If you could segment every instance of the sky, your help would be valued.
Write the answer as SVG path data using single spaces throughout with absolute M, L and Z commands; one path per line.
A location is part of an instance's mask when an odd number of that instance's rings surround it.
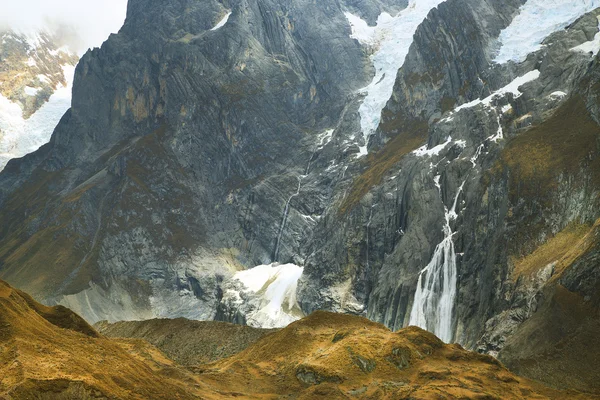
M 98 47 L 108 38 L 109 34 L 117 32 L 123 24 L 126 13 L 127 0 L 0 0 L 0 28 L 10 28 L 23 32 L 34 32 L 44 28 L 51 31 L 60 33 L 65 43 L 69 45 L 73 50 L 81 54 L 91 47 Z

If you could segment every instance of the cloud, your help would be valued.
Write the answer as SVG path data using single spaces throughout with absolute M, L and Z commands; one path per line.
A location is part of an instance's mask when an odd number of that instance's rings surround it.
M 29 33 L 45 29 L 60 35 L 64 42 L 80 53 L 84 52 L 91 47 L 98 47 L 108 38 L 109 34 L 117 32 L 123 24 L 126 13 L 127 0 L 3 0 L 0 15 L 0 27 L 9 28 L 23 32 Z

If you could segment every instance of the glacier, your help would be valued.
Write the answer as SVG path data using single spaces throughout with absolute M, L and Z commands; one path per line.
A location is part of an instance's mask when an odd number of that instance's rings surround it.
M 493 61 L 499 64 L 503 64 L 511 61 L 519 63 L 525 60 L 529 54 L 540 49 L 544 40 L 551 34 L 566 27 L 582 16 L 600 6 L 600 0 L 528 0 L 521 8 L 519 13 L 513 20 L 510 25 L 501 32 L 499 37 L 500 49 Z
M 398 71 L 404 63 L 416 31 L 420 24 L 424 21 L 431 10 L 446 0 L 410 0 L 408 7 L 394 17 L 387 13 L 383 13 L 379 16 L 375 27 L 370 27 L 361 18 L 350 13 L 345 13 L 352 31 L 351 37 L 356 39 L 362 44 L 370 47 L 375 51 L 370 58 L 375 69 L 375 75 L 371 83 L 360 91 L 365 97 L 359 109 L 363 141 L 359 148 L 359 157 L 368 154 L 367 148 L 369 137 L 376 131 L 381 119 L 381 112 L 391 97 Z
M 247 324 L 254 327 L 267 328 L 279 328 L 284 327 L 304 316 L 298 304 L 296 295 L 298 282 L 305 268 L 292 264 L 279 264 L 275 263 L 268 265 L 260 265 L 253 268 L 235 273 L 231 279 L 231 284 L 225 289 L 223 299 L 225 303 L 237 305 L 247 304 L 251 306 L 245 315 Z

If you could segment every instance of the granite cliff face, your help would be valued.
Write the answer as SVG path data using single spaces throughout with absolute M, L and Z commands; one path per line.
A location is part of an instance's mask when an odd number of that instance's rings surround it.
M 195 319 L 215 319 L 272 326 L 321 309 L 359 314 L 396 329 L 410 324 L 424 326 L 441 337 L 519 364 L 525 340 L 535 327 L 568 324 L 569 328 L 550 328 L 545 346 L 592 333 L 598 317 L 597 287 L 598 151 L 598 12 L 594 3 L 554 0 L 535 31 L 526 18 L 539 11 L 539 1 L 318 1 L 241 0 L 237 1 L 131 0 L 125 25 L 101 47 L 85 54 L 77 67 L 72 106 L 59 124 L 49 144 L 23 159 L 10 161 L 0 178 L 0 276 L 49 302 L 67 305 L 91 321 L 183 316 Z M 574 383 L 580 389 L 594 391 L 594 376 Z M 569 305 L 581 318 L 569 324 L 569 313 L 555 311 Z M 515 45 L 514 36 L 526 37 Z

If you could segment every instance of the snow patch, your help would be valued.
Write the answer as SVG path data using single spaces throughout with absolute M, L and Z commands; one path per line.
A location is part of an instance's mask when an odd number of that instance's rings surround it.
M 418 157 L 430 157 L 439 155 L 441 151 L 447 147 L 452 141 L 452 137 L 448 137 L 447 141 L 434 147 L 430 149 L 428 149 L 427 145 L 425 145 L 421 147 L 414 151 L 412 153 Z
M 211 27 L 211 31 L 215 31 L 223 27 L 228 21 L 232 13 L 233 12 L 228 12 L 212 29 Z
M 549 97 L 554 98 L 562 98 L 567 96 L 567 93 L 566 93 L 562 91 L 555 91 L 549 95 Z
M 366 95 L 359 109 L 363 139 L 363 145 L 359 147 L 359 157 L 368 154 L 367 146 L 369 138 L 375 131 L 379 125 L 382 111 L 392 94 L 398 71 L 404 63 L 418 26 L 425 20 L 430 11 L 446 0 L 410 0 L 408 7 L 394 17 L 385 12 L 379 16 L 375 27 L 369 27 L 367 23 L 358 17 L 349 13 L 345 14 L 352 29 L 352 37 L 364 44 L 372 45 L 375 51 L 371 58 L 376 73 L 371 83 L 360 91 Z
M 487 140 L 494 142 L 498 142 L 498 141 L 503 139 L 504 138 L 504 134 L 500 117 L 500 115 L 498 115 L 497 118 L 498 129 L 496 135 L 490 137 L 489 136 Z
M 530 53 L 537 51 L 542 47 L 542 42 L 551 34 L 566 27 L 585 14 L 600 6 L 600 0 L 528 0 L 520 9 L 520 13 L 513 20 L 510 25 L 501 32 L 499 39 L 501 47 L 493 62 L 501 64 L 511 61 L 518 63 L 524 61 Z
M 329 129 L 322 133 L 319 138 L 320 140 L 318 147 L 318 149 L 322 149 L 323 148 L 328 144 L 329 144 L 332 139 L 334 131 L 334 129 Z
M 39 88 L 35 88 L 28 86 L 27 85 L 24 89 L 25 94 L 28 96 L 36 96 L 39 90 Z

